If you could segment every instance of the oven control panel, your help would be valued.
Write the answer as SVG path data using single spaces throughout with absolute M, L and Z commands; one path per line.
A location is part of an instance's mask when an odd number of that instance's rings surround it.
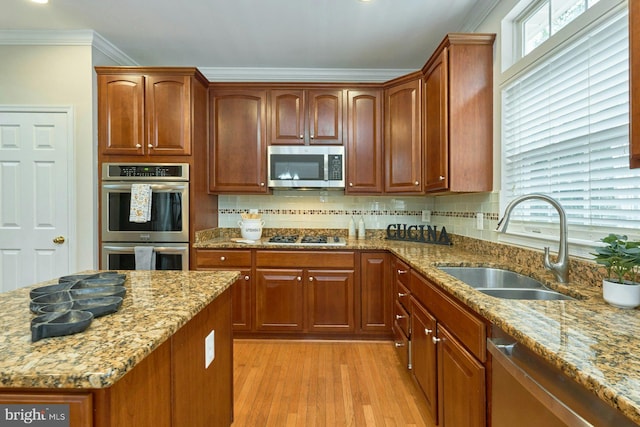
M 102 171 L 102 180 L 116 180 L 120 181 L 129 180 L 155 180 L 188 181 L 189 177 L 189 164 L 182 163 L 170 164 L 143 164 L 121 163 L 104 163 Z

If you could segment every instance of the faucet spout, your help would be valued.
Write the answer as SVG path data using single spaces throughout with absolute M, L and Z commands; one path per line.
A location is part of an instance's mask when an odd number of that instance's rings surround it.
M 534 193 L 526 195 L 520 196 L 511 201 L 506 207 L 504 216 L 498 223 L 496 231 L 501 232 L 505 232 L 507 228 L 512 210 L 519 204 L 524 201 L 534 199 L 546 201 L 555 208 L 559 215 L 560 221 L 559 249 L 556 263 L 551 262 L 549 254 L 549 247 L 545 247 L 544 256 L 544 265 L 545 269 L 552 271 L 557 281 L 563 283 L 568 283 L 568 278 L 569 268 L 567 227 L 566 214 L 564 209 L 556 199 L 541 193 Z

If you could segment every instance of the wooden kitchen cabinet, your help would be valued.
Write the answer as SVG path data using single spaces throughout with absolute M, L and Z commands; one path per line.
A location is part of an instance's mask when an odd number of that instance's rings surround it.
M 343 89 L 318 89 L 272 89 L 269 94 L 270 98 L 270 144 L 297 145 L 343 145 Z
M 267 185 L 266 132 L 267 89 L 226 89 L 212 87 L 210 91 L 209 187 L 210 193 L 267 193 L 269 190 Z
M 391 334 L 393 321 L 392 316 L 393 287 L 391 285 L 391 275 L 390 254 L 383 252 L 361 252 L 360 257 L 360 300 L 361 312 L 359 323 L 359 328 L 362 333 L 376 333 Z
M 255 330 L 259 332 L 281 332 L 313 334 L 355 333 L 355 305 L 354 300 L 355 278 L 355 254 L 350 252 L 294 251 L 278 251 L 256 250 Z
M 381 194 L 384 186 L 384 163 L 382 135 L 382 90 L 370 89 L 372 90 L 347 90 L 346 146 L 347 160 L 345 194 Z
M 229 250 L 197 249 L 195 253 L 195 268 L 198 270 L 239 270 L 241 274 L 240 279 L 233 284 L 231 288 L 232 308 L 232 327 L 233 331 L 250 331 L 252 328 L 252 297 L 254 289 L 254 275 L 252 271 L 252 261 L 251 250 Z
M 411 347 L 413 374 L 428 403 L 434 424 L 441 426 L 467 426 L 482 427 L 486 426 L 487 412 L 486 389 L 486 322 L 467 309 L 419 274 L 412 270 L 410 284 L 411 297 L 412 341 Z
M 192 121 L 194 114 L 194 85 L 198 85 L 206 90 L 209 82 L 194 68 L 153 68 L 131 67 L 96 67 L 98 86 L 98 119 L 99 151 L 101 156 L 127 156 L 156 158 L 162 156 L 191 156 L 194 127 Z
M 403 366 L 412 369 L 411 350 L 411 327 L 410 288 L 410 267 L 394 255 L 391 260 L 391 274 L 393 298 L 393 325 L 392 327 L 396 352 Z
M 494 34 L 449 34 L 423 67 L 424 77 L 424 189 L 426 193 L 491 191 L 493 182 L 493 54 Z
M 385 110 L 384 133 L 385 181 L 384 189 L 385 193 L 402 193 L 423 194 L 422 160 L 423 156 L 422 141 L 422 74 L 418 72 L 393 81 L 385 90 L 384 112 Z

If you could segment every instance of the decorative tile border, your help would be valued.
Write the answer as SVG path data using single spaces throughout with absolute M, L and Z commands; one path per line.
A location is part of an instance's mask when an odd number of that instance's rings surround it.
M 423 211 L 411 210 L 369 210 L 355 209 L 353 210 L 345 209 L 258 209 L 258 213 L 264 215 L 328 215 L 332 216 L 336 215 L 351 216 L 412 216 L 421 217 Z M 454 218 L 475 219 L 477 212 L 433 211 L 432 211 L 431 216 Z M 239 215 L 247 212 L 247 209 L 219 209 L 218 213 L 221 215 Z M 499 213 L 485 212 L 483 214 L 485 220 L 499 220 Z

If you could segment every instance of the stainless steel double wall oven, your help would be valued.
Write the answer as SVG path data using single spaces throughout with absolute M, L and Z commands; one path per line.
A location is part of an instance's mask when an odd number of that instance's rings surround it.
M 106 163 L 102 165 L 101 208 L 101 269 L 135 269 L 135 247 L 150 246 L 155 254 L 155 270 L 189 270 L 189 165 L 184 163 L 161 164 Z M 149 183 L 151 192 L 151 213 L 149 222 L 130 222 L 131 190 L 134 183 Z

